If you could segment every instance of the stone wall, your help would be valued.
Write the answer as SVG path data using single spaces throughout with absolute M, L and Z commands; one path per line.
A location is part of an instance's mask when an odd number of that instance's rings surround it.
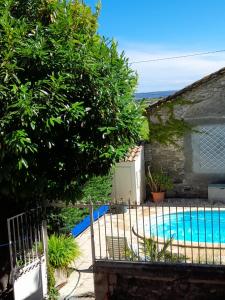
M 147 165 L 150 164 L 150 163 L 152 159 L 152 150 L 151 152 L 152 145 L 146 143 L 144 146 L 144 154 L 145 162 Z
M 219 174 L 210 173 L 205 173 L 198 174 L 193 169 L 193 158 L 192 133 L 186 135 L 183 139 L 179 140 L 180 149 L 173 146 L 164 146 L 156 143 L 146 148 L 146 163 L 151 165 L 154 170 L 161 167 L 172 176 L 174 183 L 174 189 L 172 193 L 169 193 L 169 196 L 184 197 L 198 197 L 203 198 L 207 197 L 207 188 L 209 183 L 220 183 L 225 181 L 225 171 Z M 187 89 L 181 96 L 182 98 L 191 102 L 191 105 L 177 105 L 175 108 L 175 117 L 183 119 L 194 126 L 217 125 L 225 125 L 225 75 L 220 75 L 202 83 L 189 90 Z M 168 113 L 167 109 L 162 108 L 160 112 L 161 116 L 165 119 Z M 152 121 L 156 121 L 153 113 L 149 109 L 149 117 Z M 149 155 L 151 155 L 151 160 L 149 163 Z
M 225 299 L 225 271 L 224 267 L 177 265 L 154 264 L 124 263 L 120 263 L 98 262 L 94 267 L 94 276 L 96 300 L 104 300 L 108 299 L 117 300 L 152 300 L 181 299 L 186 300 L 221 299 Z

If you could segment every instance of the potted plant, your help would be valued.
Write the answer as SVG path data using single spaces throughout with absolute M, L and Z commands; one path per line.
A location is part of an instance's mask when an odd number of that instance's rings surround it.
M 171 178 L 161 169 L 160 171 L 156 172 L 152 172 L 151 173 L 150 168 L 148 168 L 147 180 L 147 184 L 149 185 L 151 191 L 152 197 L 154 202 L 159 202 L 164 200 L 165 198 L 165 191 L 170 190 L 173 188 L 173 184 Z
M 48 241 L 48 257 L 50 266 L 52 267 L 54 271 L 55 281 L 55 286 L 62 286 L 65 282 L 66 284 L 68 274 L 69 266 L 73 261 L 79 257 L 81 253 L 78 245 L 74 238 L 72 236 L 60 235 L 58 236 L 54 234 L 52 235 L 51 235 Z

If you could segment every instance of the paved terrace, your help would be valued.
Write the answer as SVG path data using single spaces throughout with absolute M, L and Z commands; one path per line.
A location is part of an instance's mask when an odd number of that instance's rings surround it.
M 107 214 L 94 223 L 95 255 L 96 259 L 110 259 L 106 245 L 106 236 L 127 237 L 128 245 L 132 244 L 134 249 L 138 250 L 138 239 L 132 232 L 132 227 L 142 235 L 145 235 L 143 228 L 143 225 L 151 219 L 164 214 L 172 213 L 182 211 L 190 211 L 190 205 L 192 206 L 191 210 L 195 210 L 197 206 L 209 205 L 208 200 L 190 199 L 170 199 L 166 201 L 173 206 L 157 207 L 151 205 L 128 210 L 124 213 L 114 214 Z M 91 236 L 90 227 L 76 238 L 81 250 L 82 255 L 73 265 L 76 269 L 81 270 L 80 277 L 76 271 L 71 274 L 66 285 L 60 290 L 60 299 L 62 300 L 67 296 L 71 296 L 67 299 L 75 299 L 79 298 L 84 299 L 94 299 L 94 293 L 93 274 L 91 273 L 92 259 Z M 185 246 L 181 243 L 175 243 L 170 250 L 176 253 L 185 254 L 187 257 L 187 263 L 198 262 L 200 256 L 200 260 L 203 261 L 207 258 L 208 261 L 212 260 L 212 256 L 216 258 L 219 255 L 225 257 L 225 250 L 218 249 L 209 249 L 206 251 L 205 243 L 201 243 L 199 244 L 186 242 Z M 180 207 L 176 209 L 176 205 L 180 206 L 184 205 L 185 208 Z M 158 239 L 159 243 L 163 244 L 163 240 Z M 188 257 L 194 257 L 191 261 Z

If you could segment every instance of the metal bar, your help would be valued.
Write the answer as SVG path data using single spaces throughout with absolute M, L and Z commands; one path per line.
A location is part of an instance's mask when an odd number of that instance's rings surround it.
M 31 229 L 31 231 L 33 227 L 34 231 L 34 245 L 32 240 L 32 244 L 31 247 L 35 247 L 35 259 L 37 259 L 38 255 L 38 251 L 37 247 L 38 241 L 37 224 L 36 215 L 34 211 L 31 215 L 32 215 Z M 32 226 L 32 224 L 34 224 L 37 226 Z
M 40 232 L 41 220 L 39 213 L 40 208 L 38 208 L 35 210 L 36 214 L 35 213 L 36 217 L 37 227 L 36 226 L 37 230 L 38 244 L 41 240 L 41 236 Z
M 199 217 L 198 206 L 197 208 L 197 226 L 198 240 L 198 247 L 199 245 L 199 229 L 200 231 L 199 224 Z M 201 261 L 200 257 L 200 253 L 201 254 L 199 247 L 198 250 L 198 261 L 200 265 L 200 259 Z
M 10 220 L 12 220 L 16 218 L 26 214 L 27 213 L 22 213 L 20 214 L 19 214 L 13 217 L 7 218 Z
M 121 207 L 123 210 L 123 203 L 120 207 L 120 204 L 119 206 L 116 199 L 116 207 L 117 211 L 116 216 L 117 232 L 118 243 L 119 249 L 118 248 L 119 252 L 119 260 L 121 259 L 120 246 L 119 231 L 118 215 L 118 208 L 120 211 Z
M 23 216 L 20 216 L 21 220 L 21 224 L 22 238 L 22 245 L 23 251 L 24 261 L 25 267 L 27 263 L 27 252 L 25 250 L 25 238 L 23 226 L 24 225 L 23 222 Z
M 82 208 L 87 208 L 89 204 L 79 203 L 71 204 L 71 203 L 66 206 L 66 207 L 71 208 L 71 207 Z M 47 208 L 48 207 L 56 207 L 61 208 L 65 207 L 65 203 L 62 202 L 61 204 L 60 202 L 54 203 L 55 202 L 48 204 Z M 169 207 L 177 207 L 183 209 L 181 208 L 185 205 L 181 204 L 177 204 L 175 205 L 172 203 L 164 203 L 164 206 Z M 104 203 L 100 202 L 96 202 L 95 205 L 100 205 L 98 206 L 107 205 L 110 203 L 108 202 Z M 141 206 L 138 204 L 132 204 L 132 206 L 133 208 Z M 149 206 L 148 204 L 144 204 L 144 207 L 148 207 Z M 210 205 L 206 205 L 206 207 L 210 208 Z
M 31 250 L 32 248 L 32 259 L 34 262 L 35 256 L 35 249 L 33 248 L 33 244 L 35 240 L 33 237 L 33 233 L 32 222 L 31 212 L 29 212 L 28 215 L 29 225 L 28 223 L 30 233 L 29 242 L 29 246 Z
M 135 207 L 136 213 L 136 223 L 137 229 L 136 227 L 137 231 L 137 253 L 138 257 L 140 257 L 139 248 L 139 239 L 138 235 L 139 237 L 138 223 L 138 217 L 137 210 L 137 206 Z
M 12 244 L 13 246 L 11 231 L 10 219 L 7 219 L 7 227 L 8 233 L 9 249 L 10 256 L 11 272 L 14 268 L 14 264 L 13 253 Z
M 219 233 L 219 238 L 220 252 L 220 256 L 219 254 L 220 260 L 220 266 L 222 263 L 222 258 L 221 243 L 221 221 L 220 206 L 218 209 L 218 217 L 219 221 L 218 219 Z
M 42 223 L 42 232 L 43 248 L 43 253 L 45 256 L 46 259 L 48 256 L 48 239 L 47 228 L 47 224 L 46 220 L 43 220 Z
M 214 231 L 213 233 L 214 229 L 213 226 L 214 228 L 213 224 L 214 226 L 213 221 L 213 210 L 211 205 L 211 221 L 212 235 L 212 246 L 214 246 Z M 214 265 L 214 248 L 212 248 L 213 262 Z
M 47 213 L 46 201 L 44 201 L 42 211 L 42 216 L 41 229 L 43 245 L 43 254 L 45 258 L 46 261 L 48 257 L 48 236 L 47 227 L 47 223 L 46 219 Z
M 192 208 L 190 205 L 190 221 L 191 235 L 191 258 L 192 264 L 194 259 L 193 254 L 193 246 L 192 248 L 193 244 L 193 231 L 192 216 Z
M 19 251 L 18 255 L 19 253 L 19 258 L 21 261 L 22 263 L 22 259 L 21 250 L 22 252 L 21 247 L 22 249 L 21 244 L 20 234 L 19 227 L 20 229 L 19 222 L 19 217 L 16 217 L 17 231 L 18 243 L 19 247 Z
M 170 205 L 169 208 L 169 224 L 170 238 L 172 242 L 170 244 L 170 252 L 171 258 L 173 254 L 173 250 L 172 246 L 173 242 L 172 237 L 173 239 L 172 235 L 171 226 L 171 214 Z
M 124 209 L 123 210 L 123 234 L 124 240 L 126 240 L 125 227 L 125 222 Z M 127 243 L 125 243 L 125 261 L 127 258 L 127 251 L 128 251 L 127 247 Z
M 177 205 L 176 207 L 176 224 L 177 236 L 178 250 L 178 259 L 180 258 L 180 254 L 179 239 L 179 229 L 178 220 L 178 216 Z
M 165 226 L 164 211 L 164 207 L 162 204 L 161 208 L 162 214 L 163 228 L 163 235 L 164 245 L 166 243 L 165 232 Z M 164 251 L 164 262 L 166 260 L 165 253 Z
M 112 250 L 113 258 L 113 260 L 115 260 L 114 251 L 114 240 L 113 236 L 114 238 L 113 233 L 112 218 L 112 207 L 110 204 L 110 221 L 111 229 L 112 243 L 112 248 L 113 252 Z
M 150 239 L 152 235 L 152 230 L 151 217 L 151 210 L 149 205 L 148 210 L 149 224 L 150 231 L 149 233 L 150 235 Z
M 99 210 L 98 212 L 98 227 L 99 241 L 99 246 L 100 254 L 99 252 L 100 256 L 100 260 L 102 258 L 101 243 L 101 235 L 100 231 L 99 216 Z
M 25 214 L 25 237 L 26 237 L 25 240 L 26 247 L 26 251 L 28 254 L 28 261 L 29 265 L 31 261 L 31 256 L 33 249 L 30 250 L 29 245 L 29 240 L 28 225 L 27 218 L 27 214 Z
M 144 260 L 146 263 L 146 240 L 145 229 L 144 214 L 144 209 L 142 204 L 142 215 L 143 225 L 143 229 L 144 243 Z
M 183 223 L 184 237 L 184 247 L 185 245 L 184 250 L 184 254 L 185 258 L 184 256 L 185 264 L 187 259 L 186 248 L 186 234 L 185 229 L 186 229 L 185 225 L 184 210 L 184 206 L 183 209 Z
M 208 262 L 208 254 L 207 251 L 208 253 L 207 248 L 207 234 L 206 219 L 206 212 L 205 208 L 206 208 L 204 204 L 204 223 L 205 237 L 205 251 L 206 265 Z
M 90 223 L 90 225 L 91 239 L 92 255 L 92 262 L 94 265 L 96 257 L 95 254 L 95 246 L 94 231 L 94 224 L 93 226 L 94 222 L 93 211 L 93 207 L 92 202 L 89 206 Z
M 158 229 L 158 214 L 157 210 L 158 212 L 158 208 L 155 203 L 155 207 L 156 219 L 156 229 L 157 243 L 157 254 L 159 251 L 159 244 Z
M 149 216 L 149 220 L 150 234 L 150 239 L 152 239 L 152 227 L 151 218 L 151 214 L 150 216 L 151 212 L 150 206 L 149 204 L 148 210 Z M 150 257 L 147 258 L 150 259 Z M 151 249 L 150 250 L 151 252 Z
M 105 240 L 105 245 L 106 257 L 108 260 L 108 255 L 107 242 L 106 238 L 107 234 L 106 223 L 106 217 L 104 213 L 104 226 Z
M 131 213 L 130 198 L 128 203 L 129 207 L 129 218 L 130 232 L 131 247 L 131 249 L 133 249 L 133 245 L 132 234 L 132 224 L 131 217 Z M 131 256 L 132 260 L 134 259 L 134 255 L 132 250 L 131 252 Z
M 17 242 L 16 237 L 15 222 L 15 218 L 11 218 L 10 220 L 9 218 L 9 222 L 11 220 L 13 227 L 13 242 L 14 248 L 13 246 L 14 251 L 13 255 L 14 261 L 15 266 L 17 262 Z

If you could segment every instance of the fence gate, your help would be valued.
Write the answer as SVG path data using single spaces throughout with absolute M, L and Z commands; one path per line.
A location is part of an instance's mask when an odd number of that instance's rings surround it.
M 44 235 L 45 234 L 43 218 L 42 217 L 42 212 L 40 208 L 34 209 L 28 212 L 17 215 L 7 220 L 9 243 L 11 267 L 11 277 L 14 293 L 14 300 L 26 300 L 30 299 L 35 300 L 40 300 L 45 298 L 47 294 L 47 276 L 46 251 L 46 247 Z

